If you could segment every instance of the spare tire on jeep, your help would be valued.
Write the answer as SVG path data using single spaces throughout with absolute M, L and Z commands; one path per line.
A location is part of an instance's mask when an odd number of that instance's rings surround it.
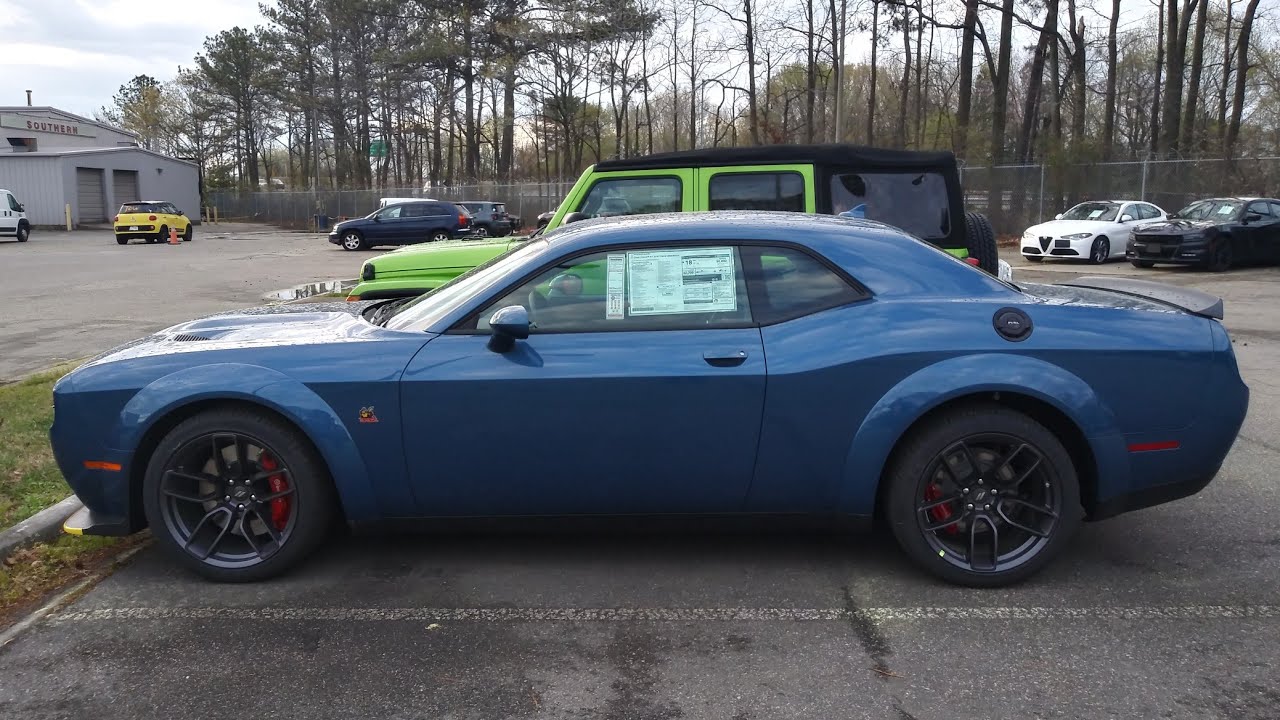
M 997 245 L 994 231 L 990 222 L 984 214 L 973 212 L 965 212 L 965 235 L 967 248 L 970 256 L 976 259 L 980 268 L 993 275 L 997 275 L 999 262 Z

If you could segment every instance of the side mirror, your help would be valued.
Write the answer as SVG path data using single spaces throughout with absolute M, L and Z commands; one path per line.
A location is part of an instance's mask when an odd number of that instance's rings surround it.
M 568 224 L 587 219 L 587 217 L 582 213 L 577 211 L 566 214 L 563 224 Z
M 1059 213 L 1060 214 L 1055 215 L 1055 220 L 1060 220 L 1063 218 L 1063 214 Z
M 184 211 L 180 210 L 178 210 L 177 213 L 180 216 L 185 216 L 185 215 Z
M 492 352 L 505 353 L 513 349 L 516 341 L 527 339 L 529 335 L 530 325 L 527 309 L 523 306 L 515 305 L 501 308 L 492 315 L 489 322 L 492 333 L 487 346 Z
M 25 212 L 25 205 L 20 203 L 18 205 L 17 211 L 20 212 Z
M 1245 217 L 1244 221 L 1247 223 L 1252 222 L 1256 222 L 1262 220 L 1262 215 L 1255 213 L 1248 213 Z
M 1131 214 L 1125 214 L 1120 217 L 1120 223 L 1126 223 L 1133 222 L 1135 219 Z

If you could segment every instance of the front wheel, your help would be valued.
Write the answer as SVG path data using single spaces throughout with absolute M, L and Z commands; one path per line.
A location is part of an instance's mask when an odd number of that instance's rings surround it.
M 1223 272 L 1229 270 L 1233 263 L 1233 253 L 1230 238 L 1226 237 L 1218 237 L 1210 244 L 1207 267 L 1211 272 Z
M 211 580 L 235 582 L 259 580 L 282 573 L 312 552 L 326 534 L 333 509 L 333 489 L 326 467 L 305 438 L 292 426 L 256 409 L 229 408 L 204 412 L 179 424 L 160 442 L 147 467 L 143 489 L 144 510 L 154 536 L 165 550 L 193 571 Z
M 490 232 L 488 227 L 484 225 L 477 225 L 475 232 L 476 236 L 482 238 L 486 238 L 490 236 Z
M 1098 237 L 1093 243 L 1090 251 L 1089 260 L 1090 264 L 1100 265 L 1106 262 L 1110 256 L 1110 249 L 1109 240 L 1105 237 Z
M 19 243 L 27 242 L 30 234 L 29 226 L 23 224 L 18 227 L 16 238 Z
M 1082 520 L 1077 473 L 1063 445 L 1048 429 L 1023 414 L 995 404 L 977 404 L 960 408 L 931 419 L 906 439 L 892 460 L 884 512 L 901 547 L 918 565 L 949 582 L 976 587 L 996 587 L 1018 582 L 1037 572 L 1061 550 Z
M 190 242 L 193 237 L 193 226 L 189 223 L 182 237 L 183 242 Z
M 356 251 L 365 247 L 364 237 L 356 231 L 348 231 L 343 235 L 341 244 L 345 251 Z
M 1043 261 L 1044 257 L 1040 255 L 1025 255 L 1023 256 L 1027 261 L 1035 263 L 1039 263 Z
M 1139 260 L 1135 259 L 1130 261 L 1132 266 L 1136 268 L 1148 269 L 1154 267 L 1155 263 L 1154 261 L 1144 260 Z

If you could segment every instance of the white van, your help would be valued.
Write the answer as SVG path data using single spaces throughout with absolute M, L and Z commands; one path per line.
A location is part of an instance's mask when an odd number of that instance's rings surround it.
M 0 237 L 15 237 L 20 242 L 26 242 L 30 234 L 30 224 L 26 215 L 25 208 L 9 190 L 0 189 Z
M 394 204 L 412 202 L 430 202 L 435 201 L 435 199 L 426 197 L 418 198 L 397 198 L 392 197 L 388 198 L 381 198 L 380 201 L 379 209 L 386 207 L 387 205 Z

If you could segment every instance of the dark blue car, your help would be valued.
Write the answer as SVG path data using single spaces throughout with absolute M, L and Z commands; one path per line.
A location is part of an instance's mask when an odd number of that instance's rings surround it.
M 1027 578 L 1060 551 L 1079 524 L 1196 493 L 1214 477 L 1235 439 L 1249 404 L 1217 298 L 1171 286 L 1116 278 L 1082 278 L 1063 285 L 1013 286 L 895 229 L 868 221 L 778 213 L 682 214 L 571 223 L 416 299 L 265 308 L 224 314 L 178 325 L 92 359 L 57 383 L 51 438 L 60 469 L 86 506 L 65 525 L 73 533 L 125 534 L 147 526 L 172 556 L 210 579 L 265 579 L 304 559 L 327 534 L 335 508 L 357 530 L 481 518 L 676 516 L 805 517 L 825 524 L 883 519 L 916 563 L 951 582 L 991 587 Z
M 442 201 L 426 200 L 419 202 L 408 202 L 388 205 L 366 216 L 337 223 L 328 236 L 329 241 L 351 251 L 389 245 L 404 245 L 468 237 L 473 234 L 473 224 L 466 209 L 456 204 Z

